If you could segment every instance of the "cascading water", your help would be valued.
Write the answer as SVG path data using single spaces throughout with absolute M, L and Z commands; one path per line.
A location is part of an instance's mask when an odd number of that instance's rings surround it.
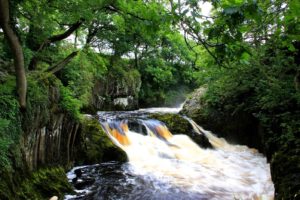
M 104 194 L 103 189 L 93 194 L 93 199 L 210 199 L 214 200 L 251 199 L 274 199 L 274 187 L 271 178 L 269 165 L 264 157 L 254 149 L 239 145 L 232 145 L 228 143 L 223 139 L 217 137 L 210 132 L 205 130 L 190 119 L 186 118 L 190 123 L 198 134 L 204 134 L 212 145 L 214 149 L 205 149 L 200 147 L 195 143 L 186 135 L 173 135 L 163 123 L 157 120 L 146 118 L 148 110 L 143 110 L 132 112 L 111 113 L 107 112 L 99 113 L 100 123 L 112 141 L 126 152 L 128 157 L 129 161 L 121 167 L 122 175 L 123 179 L 120 179 L 118 184 L 114 185 L 117 191 L 110 195 Z M 168 112 L 168 109 L 159 109 L 159 111 Z M 170 112 L 177 112 L 180 110 L 171 109 Z M 158 112 L 153 108 L 149 112 Z M 115 196 L 119 191 L 120 195 Z

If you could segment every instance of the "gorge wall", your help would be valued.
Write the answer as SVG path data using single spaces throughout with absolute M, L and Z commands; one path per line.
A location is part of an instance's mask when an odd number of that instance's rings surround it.
M 7 127 L 0 129 L 2 138 L 12 134 L 14 136 L 9 139 L 9 145 L 7 153 L 1 152 L 0 155 L 2 160 L 7 160 L 6 166 L 1 163 L 0 176 L 0 200 L 23 199 L 47 199 L 55 195 L 60 197 L 66 192 L 70 192 L 72 189 L 67 180 L 64 172 L 75 164 L 91 164 L 103 161 L 114 160 L 126 161 L 126 155 L 119 149 L 113 145 L 107 136 L 102 130 L 97 120 L 83 115 L 77 116 L 71 100 L 64 93 L 62 86 L 54 76 L 49 76 L 38 82 L 33 78 L 29 78 L 29 87 L 27 109 L 22 112 L 18 109 L 18 104 L 13 104 L 14 94 L 14 89 L 7 92 L 1 90 L 3 93 L 0 99 L 1 110 L 0 115 L 0 119 L 7 123 Z M 11 82 L 15 82 L 8 77 L 4 77 L 2 82 L 6 86 Z M 11 88 L 15 88 L 13 83 Z

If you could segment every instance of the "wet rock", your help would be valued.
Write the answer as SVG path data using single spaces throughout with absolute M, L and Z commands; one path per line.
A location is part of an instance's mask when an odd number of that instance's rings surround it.
M 243 112 L 229 113 L 225 113 L 218 110 L 208 105 L 205 100 L 205 96 L 206 88 L 199 88 L 192 93 L 190 97 L 185 103 L 181 112 L 180 113 L 189 117 L 193 119 L 196 123 L 200 125 L 205 129 L 211 131 L 219 137 L 223 137 L 229 142 L 235 144 L 239 144 L 246 145 L 252 148 L 260 149 L 260 152 L 264 152 L 261 136 L 261 133 L 258 120 L 250 113 Z
M 204 102 L 201 98 L 203 97 L 206 91 L 206 88 L 202 87 L 199 88 L 193 92 L 190 96 L 185 102 L 183 106 L 183 108 L 181 112 L 190 117 L 193 118 L 198 116 L 203 106 Z
M 80 178 L 82 176 L 82 172 L 81 169 L 76 169 L 74 172 L 77 178 Z
M 117 161 L 121 161 L 123 162 L 127 160 L 127 157 L 125 152 L 111 142 L 106 133 L 105 133 L 97 119 L 93 118 L 87 118 L 83 120 L 82 125 L 80 132 L 81 140 L 77 147 L 76 156 L 76 160 L 78 164 L 92 164 L 99 163 L 105 161 L 109 161 L 113 160 Z
M 200 135 L 194 131 L 192 125 L 182 116 L 178 114 L 171 114 L 167 113 L 169 114 L 153 114 L 149 115 L 149 118 L 153 118 L 158 120 L 164 122 L 172 134 L 176 135 L 177 134 L 183 134 L 187 135 L 195 142 L 202 147 L 207 148 L 211 148 L 212 146 L 209 142 L 207 138 L 202 134 L 203 135 Z
M 77 179 L 76 182 L 73 183 L 75 188 L 79 190 L 81 190 L 90 186 L 94 184 L 95 183 L 95 179 L 93 178 L 87 177 L 85 177 L 81 179 Z

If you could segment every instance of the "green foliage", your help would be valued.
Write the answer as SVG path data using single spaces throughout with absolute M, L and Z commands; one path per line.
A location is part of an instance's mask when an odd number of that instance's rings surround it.
M 96 80 L 101 78 L 107 70 L 107 65 L 108 61 L 105 57 L 90 50 L 86 50 L 79 53 L 79 55 L 70 62 L 62 71 L 61 79 L 64 84 L 70 90 L 67 92 L 63 88 L 63 98 L 70 96 L 70 93 L 72 93 L 73 98 L 78 100 L 82 105 L 78 107 L 88 106 L 90 104 L 90 100 L 92 93 L 92 89 L 94 85 Z M 73 104 L 78 104 L 78 102 L 76 103 L 74 99 Z M 65 108 L 69 107 L 67 104 Z
M 10 67 L 12 55 L 1 31 L 0 36 L 0 82 L 0 167 L 10 167 L 9 154 L 11 146 L 17 144 L 21 130 L 21 120 L 23 131 L 30 134 L 30 129 L 48 124 L 51 112 L 63 110 L 77 120 L 81 119 L 81 110 L 91 103 L 92 92 L 96 82 L 104 82 L 107 99 L 131 95 L 138 98 L 143 106 L 169 104 L 173 103 L 177 97 L 183 98 L 186 91 L 202 85 L 208 86 L 208 90 L 203 100 L 205 105 L 204 115 L 226 114 L 232 116 L 238 113 L 244 112 L 257 118 L 266 131 L 264 142 L 267 150 L 273 154 L 280 146 L 286 148 L 295 141 L 299 140 L 300 115 L 299 74 L 299 30 L 299 2 L 295 0 L 276 0 L 272 1 L 238 0 L 211 1 L 213 7 L 210 16 L 204 16 L 199 4 L 207 1 L 188 0 L 184 2 L 179 1 L 93 0 L 77 0 L 61 1 L 31 0 L 21 1 L 17 0 L 10 3 L 11 18 L 16 32 L 22 44 L 26 68 L 33 71 L 28 72 L 27 111 L 21 115 L 16 98 L 15 79 L 10 75 L 15 73 Z M 65 60 L 71 52 L 78 52 L 76 56 L 65 65 L 63 69 L 51 75 L 46 72 L 48 68 Z M 57 39 L 65 33 L 69 34 L 70 30 L 75 39 L 65 38 Z M 281 160 L 282 153 L 280 152 L 274 156 L 274 163 Z M 89 154 L 96 158 L 96 145 L 94 145 Z M 76 22 L 81 24 L 75 30 L 71 29 Z M 35 60 L 37 65 L 33 70 L 30 66 Z M 101 139 L 93 134 L 92 139 Z M 58 40 L 47 43 L 53 38 Z
M 57 196 L 61 198 L 63 197 L 64 193 L 71 192 L 72 192 L 72 188 L 67 179 L 65 175 L 65 172 L 63 168 L 58 167 L 56 168 L 49 168 L 41 169 L 37 171 L 32 173 L 30 177 L 24 180 L 23 181 L 20 185 L 21 185 L 18 191 L 18 198 L 22 200 L 29 200 L 27 199 L 33 200 L 48 199 L 52 197 L 53 196 Z
M 27 103 L 26 112 L 22 116 L 22 128 L 25 133 L 31 134 L 31 131 L 45 125 L 49 122 L 50 118 L 50 113 L 49 108 L 51 103 L 50 100 L 50 94 L 49 90 L 52 84 L 51 78 L 40 73 L 31 73 L 27 78 L 28 91 L 27 92 Z
M 75 98 L 73 93 L 68 87 L 64 87 L 62 84 L 59 89 L 60 89 L 60 96 L 61 94 L 60 104 L 59 104 L 61 108 L 70 114 L 74 119 L 79 120 L 81 119 L 81 115 L 80 110 L 82 106 L 82 102 L 79 100 Z
M 161 39 L 163 44 L 162 44 L 160 49 L 154 48 L 148 53 L 146 57 L 141 60 L 139 66 L 139 70 L 142 76 L 142 84 L 140 96 L 140 100 L 143 106 L 160 105 L 172 105 L 176 104 L 178 99 L 184 99 L 186 92 L 197 85 L 193 83 L 197 80 L 197 78 L 194 73 L 199 72 L 198 62 L 194 52 L 188 49 L 183 37 L 177 31 L 176 33 L 164 35 Z M 197 50 L 201 51 L 199 47 Z
M 0 165 L 1 167 L 5 167 L 10 165 L 10 162 L 7 155 L 8 155 L 9 145 L 10 145 L 12 141 L 7 137 L 5 135 L 5 131 L 7 131 L 9 126 L 10 121 L 9 121 L 5 119 L 0 118 L 0 131 L 1 135 L 0 140 Z
M 17 143 L 20 135 L 21 129 L 21 125 L 19 113 L 19 106 L 17 101 L 14 96 L 15 92 L 15 81 L 13 77 L 9 76 L 10 77 L 6 77 L 6 81 L 0 85 L 0 142 L 0 168 L 10 168 L 11 166 L 9 155 L 9 149 L 11 144 Z
M 297 158 L 299 154 L 300 112 L 299 90 L 297 88 L 297 81 L 295 82 L 299 67 L 295 60 L 295 54 L 287 49 L 276 49 L 271 45 L 267 45 L 251 52 L 251 58 L 246 62 L 242 62 L 233 59 L 230 63 L 230 69 L 215 68 L 215 73 L 211 73 L 212 78 L 206 82 L 208 89 L 203 99 L 203 108 L 201 115 L 210 119 L 216 119 L 225 116 L 230 116 L 234 118 L 237 114 L 244 113 L 256 117 L 263 128 L 262 142 L 264 145 L 264 150 L 269 157 L 273 159 L 271 163 L 276 189 L 280 193 L 277 198 L 288 199 L 292 199 L 293 195 L 298 194 L 297 186 L 294 184 L 293 177 L 299 177 L 299 175 L 293 171 L 293 166 L 287 171 L 288 167 L 281 168 L 281 160 L 289 165 L 299 165 L 299 160 Z M 226 124 L 223 124 L 223 130 L 225 131 Z M 292 151 L 287 150 L 292 148 Z

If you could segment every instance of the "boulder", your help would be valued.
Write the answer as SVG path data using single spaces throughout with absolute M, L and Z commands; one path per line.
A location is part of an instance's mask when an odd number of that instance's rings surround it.
M 194 118 L 198 116 L 201 111 L 202 106 L 203 108 L 204 101 L 201 99 L 204 95 L 206 91 L 206 88 L 202 87 L 201 87 L 197 89 L 196 89 L 187 99 L 184 103 L 181 113 L 183 113 L 188 116 L 192 118 Z

